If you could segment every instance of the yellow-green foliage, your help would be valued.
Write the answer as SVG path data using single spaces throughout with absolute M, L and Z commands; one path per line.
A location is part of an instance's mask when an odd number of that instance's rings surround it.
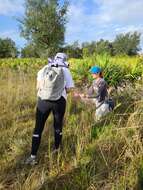
M 84 82 L 86 81 L 90 81 L 91 79 L 90 75 L 89 70 L 91 67 L 92 66 L 97 65 L 101 67 L 103 71 L 104 75 L 105 78 L 109 85 L 114 85 L 116 86 L 121 82 L 128 79 L 128 80 L 132 81 L 137 79 L 143 75 L 143 57 L 138 57 L 140 56 L 134 57 L 111 57 L 105 54 L 106 55 L 99 55 L 88 58 L 80 59 L 82 60 L 72 59 L 70 60 L 73 73 L 74 77 L 78 83 Z
M 4 67 L 11 68 L 17 70 L 22 70 L 26 71 L 30 69 L 30 70 L 39 68 L 39 66 L 43 66 L 43 65 L 47 64 L 47 60 L 43 59 L 33 58 L 18 58 L 14 59 L 0 59 L 0 67 L 6 68 Z
M 103 71 L 105 79 L 106 79 L 109 85 L 113 85 L 116 86 L 121 82 L 128 79 L 128 80 L 133 81 L 137 79 L 143 75 L 143 57 L 138 56 L 134 57 L 126 57 L 128 56 L 122 57 L 111 57 L 105 54 L 106 55 L 99 55 L 82 59 L 71 59 L 69 60 L 72 73 L 75 80 L 79 84 L 88 82 L 92 80 L 90 75 L 89 70 L 93 65 L 97 65 L 101 67 Z M 41 67 L 46 64 L 47 64 L 47 60 L 45 59 L 34 59 L 36 58 L 28 59 L 22 59 L 18 58 L 20 59 L 0 59 L 0 68 L 4 67 L 11 68 L 15 70 L 22 70 L 26 72 L 34 72 Z

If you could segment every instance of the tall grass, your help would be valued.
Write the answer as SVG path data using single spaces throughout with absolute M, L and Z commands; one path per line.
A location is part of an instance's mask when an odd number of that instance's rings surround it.
M 68 98 L 66 114 L 64 123 L 63 150 L 57 155 L 51 154 L 51 148 L 53 144 L 53 138 L 52 115 L 48 120 L 45 127 L 40 148 L 38 153 L 39 164 L 36 166 L 26 166 L 23 162 L 30 152 L 32 134 L 35 123 L 36 93 L 35 87 L 36 69 L 26 73 L 22 70 L 16 71 L 2 66 L 0 78 L 0 130 L 0 189 L 11 190 L 66 190 L 82 190 L 86 189 L 91 190 L 95 189 L 106 190 L 119 190 L 134 189 L 141 190 L 143 182 L 143 150 L 142 146 L 143 118 L 142 82 L 137 82 L 136 84 L 123 92 L 116 97 L 117 105 L 115 111 L 97 123 L 94 119 L 94 113 L 95 109 L 94 105 L 88 106 L 70 96 Z

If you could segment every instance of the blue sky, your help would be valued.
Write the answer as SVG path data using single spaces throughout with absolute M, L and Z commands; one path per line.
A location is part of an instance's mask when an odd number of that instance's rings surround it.
M 66 43 L 71 43 L 77 40 L 81 43 L 87 41 L 94 41 L 98 40 L 102 38 L 104 39 L 113 40 L 117 34 L 122 33 L 138 31 L 143 34 L 143 6 L 143 0 L 84 0 L 71 0 L 68 13 L 68 21 L 65 38 Z M 23 38 L 20 37 L 20 33 L 18 23 L 16 20 L 17 17 L 21 17 L 24 13 L 24 0 L 0 0 L 0 37 L 4 38 L 9 37 L 13 39 L 16 43 L 19 48 L 24 46 L 26 42 Z M 141 41 L 141 47 L 143 47 L 143 36 L 142 34 Z

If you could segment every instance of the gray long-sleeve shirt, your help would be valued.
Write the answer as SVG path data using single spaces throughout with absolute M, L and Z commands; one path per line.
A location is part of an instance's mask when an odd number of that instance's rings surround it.
M 101 102 L 105 100 L 108 96 L 107 88 L 107 84 L 105 80 L 103 79 L 105 78 L 100 78 L 98 79 L 93 81 L 93 82 L 90 88 L 89 87 L 87 94 L 89 99 L 90 98 L 95 98 L 97 102 Z

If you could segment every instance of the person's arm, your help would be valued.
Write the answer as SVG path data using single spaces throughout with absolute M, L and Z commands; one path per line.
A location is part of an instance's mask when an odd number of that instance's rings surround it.
M 87 89 L 85 93 L 81 93 L 75 92 L 75 96 L 79 97 L 78 96 L 81 98 L 94 98 L 95 97 L 95 93 L 93 87 L 93 85 L 91 85 L 88 90 Z
M 90 88 L 88 89 L 87 94 L 85 97 L 90 98 L 99 98 L 100 99 L 101 98 L 102 100 L 103 92 L 105 90 L 106 86 L 106 82 L 104 81 L 100 81 L 99 84 L 95 83 L 95 82 L 94 80 Z
M 74 91 L 74 83 L 72 77 L 72 76 L 69 69 L 65 69 L 64 71 L 65 83 L 65 87 L 66 93 L 70 93 Z
M 93 83 L 88 90 L 87 92 L 87 96 L 86 94 L 85 97 L 90 98 L 94 98 L 95 96 L 95 92 L 93 87 Z

